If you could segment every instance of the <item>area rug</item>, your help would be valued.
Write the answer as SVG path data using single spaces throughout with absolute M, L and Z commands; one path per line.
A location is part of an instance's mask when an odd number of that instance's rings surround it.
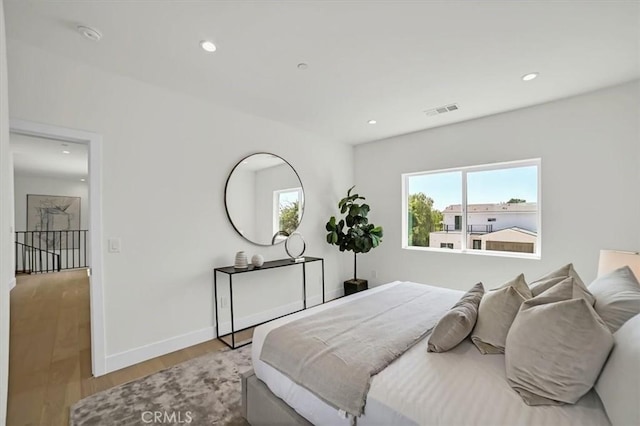
M 251 345 L 239 349 L 218 351 L 198 357 L 151 375 L 104 391 L 90 396 L 78 402 L 70 408 L 70 426 L 146 425 L 163 424 L 180 425 L 184 424 L 199 425 L 247 425 L 241 414 L 241 374 L 251 369 Z

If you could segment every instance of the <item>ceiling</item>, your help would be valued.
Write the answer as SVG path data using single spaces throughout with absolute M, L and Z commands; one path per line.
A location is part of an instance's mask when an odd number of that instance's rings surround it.
M 17 175 L 39 176 L 43 177 L 80 180 L 88 178 L 88 148 L 86 144 L 74 143 L 10 133 L 10 149 L 13 155 L 14 170 Z M 69 154 L 62 153 L 68 151 Z
M 48 1 L 4 0 L 8 37 L 108 70 L 309 131 L 332 140 L 356 144 L 529 106 L 636 79 L 640 76 L 640 3 L 635 1 L 520 1 L 465 2 L 459 1 L 185 1 Z M 83 39 L 74 28 L 80 24 L 97 28 L 104 35 L 100 43 Z M 429 117 L 423 111 L 456 102 L 460 110 Z M 214 41 L 219 50 L 207 55 L 198 45 L 203 38 Z M 520 77 L 529 72 L 540 72 L 540 77 L 525 83 Z M 306 70 L 297 69 L 297 63 L 309 64 Z M 378 120 L 374 126 L 366 123 L 371 119 Z

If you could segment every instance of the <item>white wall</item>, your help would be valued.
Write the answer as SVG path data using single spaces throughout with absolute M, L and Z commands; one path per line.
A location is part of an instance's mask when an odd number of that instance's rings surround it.
M 88 200 L 88 184 L 74 179 L 63 179 L 38 176 L 22 175 L 16 174 L 14 180 L 15 208 L 15 228 L 18 232 L 26 230 L 26 206 L 27 194 L 48 195 L 81 197 L 81 208 L 80 215 L 81 229 L 88 229 L 89 217 Z
M 13 234 L 12 230 L 13 214 L 13 190 L 11 157 L 9 149 L 9 125 L 6 52 L 5 35 L 4 6 L 2 0 L 0 0 L 0 424 L 6 424 L 8 379 L 9 343 L 9 292 L 14 279 L 13 266 Z
M 249 256 L 260 251 L 267 260 L 286 257 L 282 246 L 257 248 L 237 234 L 227 219 L 224 206 L 224 187 L 227 175 L 238 161 L 252 152 L 267 151 L 284 157 L 298 170 L 307 193 L 307 210 L 300 230 L 307 238 L 308 254 L 326 258 L 327 293 L 338 293 L 349 261 L 324 241 L 324 223 L 334 211 L 333 206 L 353 180 L 353 149 L 268 120 L 221 108 L 214 104 L 121 76 L 104 72 L 19 42 L 10 41 L 8 47 L 11 114 L 16 118 L 96 132 L 103 135 L 103 226 L 105 238 L 121 237 L 122 247 L 120 254 L 106 253 L 104 267 L 107 365 L 109 369 L 195 343 L 212 336 L 214 312 L 212 267 L 233 264 L 235 251 L 245 250 Z M 282 303 L 278 281 L 268 282 L 257 272 L 252 296 L 277 309 Z
M 430 233 L 429 243 L 429 247 L 434 248 L 442 248 L 440 244 L 453 244 L 453 249 L 459 250 L 462 246 L 461 242 L 462 236 L 460 231 L 446 232 L 441 231 L 439 232 L 434 232 Z M 468 247 L 471 247 L 468 243 Z
M 640 184 L 639 147 L 640 82 L 635 82 L 546 104 L 357 146 L 355 152 L 355 173 L 358 193 L 365 195 L 371 207 L 371 222 L 384 227 L 384 240 L 380 247 L 359 258 L 359 270 L 363 278 L 372 278 L 372 271 L 376 271 L 378 278 L 372 280 L 373 284 L 395 280 L 410 280 L 466 290 L 480 279 L 491 288 L 522 272 L 530 279 L 565 263 L 572 261 L 586 282 L 595 279 L 599 250 L 605 248 L 640 250 L 640 198 L 637 194 Z M 542 157 L 542 260 L 536 260 L 405 250 L 401 249 L 401 174 L 532 158 Z

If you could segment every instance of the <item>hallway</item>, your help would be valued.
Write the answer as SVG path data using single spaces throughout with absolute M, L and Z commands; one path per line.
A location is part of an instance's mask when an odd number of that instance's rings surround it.
M 85 270 L 74 270 L 57 273 L 18 276 L 16 286 L 11 293 L 10 357 L 7 426 L 40 425 L 69 425 L 69 408 L 76 402 L 92 394 L 132 380 L 146 376 L 206 353 L 224 348 L 223 344 L 215 339 L 171 353 L 95 378 L 91 374 L 89 281 Z
M 23 275 L 18 277 L 17 285 L 11 292 L 11 309 L 9 378 L 8 425 L 68 424 L 68 407 L 87 393 L 93 393 L 88 389 L 91 372 L 89 282 L 85 269 L 49 274 Z

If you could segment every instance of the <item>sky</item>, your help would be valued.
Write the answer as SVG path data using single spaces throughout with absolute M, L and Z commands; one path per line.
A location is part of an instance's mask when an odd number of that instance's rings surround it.
M 294 202 L 299 201 L 299 191 L 297 190 L 292 190 L 294 191 L 286 192 L 280 192 L 279 195 L 279 200 L 280 208 L 285 207 L 290 204 Z
M 531 202 L 537 202 L 537 166 L 532 166 L 486 171 L 467 172 L 467 186 L 468 204 L 491 203 L 505 202 L 512 198 L 519 198 Z M 423 192 L 434 200 L 434 209 L 443 210 L 448 206 L 454 204 L 461 204 L 462 192 L 462 172 L 447 172 L 408 177 L 409 194 Z

